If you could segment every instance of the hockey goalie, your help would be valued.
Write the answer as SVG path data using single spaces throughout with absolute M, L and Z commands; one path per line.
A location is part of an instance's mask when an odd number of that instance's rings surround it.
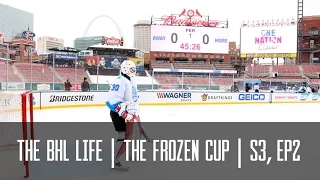
M 126 149 L 126 145 L 124 142 L 125 139 L 131 139 L 133 131 L 134 125 L 138 123 L 139 133 L 145 137 L 147 141 L 150 141 L 143 130 L 140 123 L 140 118 L 138 114 L 138 102 L 139 97 L 137 93 L 137 85 L 135 81 L 136 67 L 135 63 L 129 60 L 125 60 L 121 65 L 121 74 L 109 85 L 111 86 L 108 95 L 106 104 L 110 110 L 110 116 L 112 120 L 115 129 L 118 133 L 118 137 L 115 146 L 115 155 L 114 159 L 115 169 L 126 170 L 130 168 L 122 165 L 119 160 L 121 156 L 125 154 Z

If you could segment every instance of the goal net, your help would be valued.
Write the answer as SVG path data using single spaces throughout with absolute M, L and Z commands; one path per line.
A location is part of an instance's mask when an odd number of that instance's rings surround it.
M 29 140 L 34 139 L 33 126 L 33 96 L 31 92 L 15 92 L 0 92 L 0 179 L 18 179 L 30 176 L 29 175 L 29 163 L 25 160 L 25 156 L 20 162 L 19 155 L 19 145 L 17 140 Z M 21 150 L 25 151 L 24 146 Z

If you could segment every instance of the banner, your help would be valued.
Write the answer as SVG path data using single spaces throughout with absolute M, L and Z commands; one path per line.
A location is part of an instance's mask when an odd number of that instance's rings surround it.
M 295 54 L 297 51 L 297 25 L 288 25 L 290 26 L 285 26 L 253 27 L 241 28 L 241 54 L 280 54 L 278 55 L 273 55 L 277 57 L 281 55 L 284 57 L 288 57 L 287 53 L 288 54 Z M 267 56 L 267 58 L 271 58 L 272 56 Z
M 105 64 L 108 69 L 120 69 L 121 63 L 126 60 L 128 60 L 127 58 L 117 57 L 104 57 L 105 61 L 106 60 Z
M 133 61 L 136 65 L 137 71 L 143 71 L 144 69 L 144 59 L 142 58 L 129 58 L 129 60 Z
M 121 63 L 126 60 L 130 60 L 134 62 L 136 64 L 137 70 L 138 71 L 143 71 L 144 69 L 144 59 L 140 58 L 129 58 L 129 59 L 125 57 L 111 57 L 103 56 L 105 57 L 97 56 L 86 56 L 86 64 L 90 67 L 100 65 L 100 67 L 103 67 L 109 69 L 120 69 Z
M 50 84 L 37 84 L 37 90 L 48 91 L 50 91 Z
M 25 83 L 10 83 L 9 81 L 8 86 L 8 90 L 25 90 Z M 8 85 L 4 82 L 2 83 L 1 84 L 1 88 L 2 90 L 6 90 L 6 85 Z
M 81 83 L 75 83 L 77 84 L 72 84 L 71 90 L 76 90 L 77 91 L 81 90 Z
M 241 54 L 241 58 L 251 58 L 249 57 L 254 58 L 294 58 L 298 55 L 295 53 L 262 53 L 260 54 Z
M 86 56 L 85 59 L 86 63 L 89 67 L 94 66 L 96 66 L 99 62 L 99 58 L 100 60 L 99 56 Z
M 77 56 L 76 58 L 76 55 L 66 54 L 56 54 L 55 56 L 55 60 L 76 60 Z

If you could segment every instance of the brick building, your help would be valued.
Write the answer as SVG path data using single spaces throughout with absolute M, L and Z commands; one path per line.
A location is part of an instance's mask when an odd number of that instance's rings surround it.
M 299 34 L 300 38 L 301 36 L 303 37 L 302 46 L 300 50 L 301 52 L 301 62 L 304 63 L 311 63 L 311 62 L 315 63 L 319 63 L 320 53 L 320 15 L 316 16 L 304 16 L 303 19 L 303 29 L 302 34 Z
M 230 63 L 239 63 L 240 59 L 240 49 L 237 47 L 236 42 L 229 42 L 229 51 Z

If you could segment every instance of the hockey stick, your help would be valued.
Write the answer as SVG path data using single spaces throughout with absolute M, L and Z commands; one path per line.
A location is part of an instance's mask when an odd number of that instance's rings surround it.
M 151 140 L 144 130 L 141 124 L 140 118 L 139 114 L 138 116 L 135 116 L 136 121 L 141 135 L 146 139 L 149 143 L 152 142 L 152 138 Z

